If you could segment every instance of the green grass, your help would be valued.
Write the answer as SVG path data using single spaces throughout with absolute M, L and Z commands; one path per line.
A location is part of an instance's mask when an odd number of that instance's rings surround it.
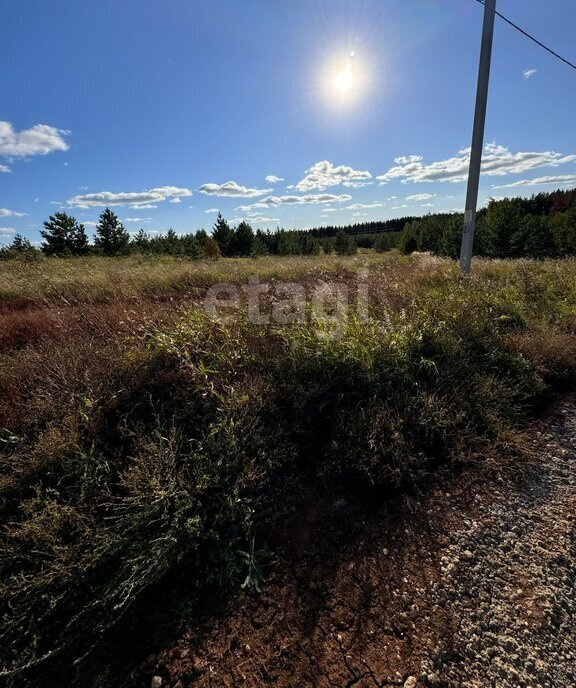
M 306 472 L 325 485 L 343 485 L 362 492 L 426 483 L 439 465 L 459 464 L 514 447 L 516 435 L 537 405 L 561 383 L 568 384 L 576 375 L 576 262 L 477 261 L 472 280 L 463 283 L 453 262 L 427 257 L 368 256 L 349 258 L 230 260 L 206 265 L 164 259 L 140 263 L 136 260 L 43 261 L 41 268 L 62 294 L 83 300 L 105 297 L 113 299 L 228 281 L 241 282 L 257 270 L 261 282 L 298 279 L 310 289 L 329 277 L 350 285 L 355 268 L 369 264 L 370 318 L 362 318 L 353 301 L 345 311 L 340 337 L 330 338 L 330 325 L 307 308 L 304 322 L 288 325 L 253 326 L 241 306 L 235 320 L 213 322 L 198 305 L 186 307 L 164 322 L 145 317 L 114 336 L 81 324 L 59 340 L 53 331 L 5 354 L 0 373 L 4 430 L 0 436 L 0 511 L 4 526 L 0 534 L 0 654 L 4 674 L 16 685 L 49 685 L 91 660 L 91 651 L 130 612 L 136 614 L 170 580 L 172 615 L 193 624 L 195 601 L 211 591 L 233 591 L 255 572 L 245 567 L 251 543 L 266 535 L 253 532 L 262 500 L 276 475 Z M 14 298 L 43 299 L 52 293 L 33 270 L 12 278 Z M 94 274 L 75 273 L 85 263 Z

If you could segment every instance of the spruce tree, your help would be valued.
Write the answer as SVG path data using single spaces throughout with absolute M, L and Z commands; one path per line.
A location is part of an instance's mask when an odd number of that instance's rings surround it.
M 149 235 L 145 232 L 143 228 L 140 228 L 136 234 L 133 239 L 132 244 L 135 249 L 140 252 L 147 252 L 150 248 L 150 239 Z
M 242 221 L 235 230 L 234 237 L 233 251 L 234 255 L 245 256 L 251 255 L 254 238 L 254 234 L 251 226 L 247 222 Z
M 95 247 L 107 256 L 115 256 L 124 254 L 128 252 L 130 237 L 116 214 L 107 207 L 101 214 L 96 228 Z
M 219 213 L 212 232 L 212 238 L 215 239 L 219 247 L 221 255 L 228 257 L 233 255 L 234 232 L 222 216 L 221 213 Z
M 88 240 L 83 225 L 79 224 L 75 218 L 64 212 L 59 212 L 50 216 L 49 220 L 44 222 L 45 229 L 39 232 L 44 240 L 41 246 L 42 251 L 48 255 L 77 255 L 84 252 L 88 249 Z

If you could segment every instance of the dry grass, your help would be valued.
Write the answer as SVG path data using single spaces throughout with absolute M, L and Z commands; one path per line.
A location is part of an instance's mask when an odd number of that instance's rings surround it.
M 471 281 L 461 282 L 454 262 L 429 256 L 367 255 L 349 257 L 237 259 L 208 263 L 169 259 L 82 259 L 0 264 L 0 519 L 0 658 L 13 686 L 64 684 L 80 659 L 146 595 L 157 596 L 170 575 L 170 613 L 177 619 L 212 585 L 223 591 L 241 581 L 238 549 L 246 549 L 252 524 L 268 482 L 278 472 L 308 471 L 328 486 L 343 481 L 350 487 L 399 486 L 427 477 L 439 461 L 463 461 L 499 445 L 509 445 L 510 438 L 544 396 L 576 377 L 576 260 L 536 262 L 477 261 Z M 240 314 L 234 323 L 215 323 L 206 318 L 199 304 L 206 287 L 218 282 L 243 282 L 257 272 L 260 281 L 298 280 L 308 292 L 328 277 L 355 289 L 355 269 L 366 265 L 370 268 L 371 321 L 360 321 L 351 304 L 341 338 L 331 341 L 317 337 L 318 322 L 306 311 L 307 320 L 299 325 L 254 327 Z
M 371 267 L 401 263 L 410 264 L 413 259 L 395 254 L 365 253 L 350 257 L 342 257 L 334 255 L 274 257 L 221 259 L 217 261 L 202 260 L 198 261 L 167 256 L 154 257 L 132 256 L 120 258 L 93 257 L 66 259 L 47 258 L 37 261 L 7 261 L 0 264 L 0 307 L 28 301 L 40 302 L 44 299 L 66 299 L 85 303 L 95 301 L 143 296 L 159 298 L 174 295 L 196 295 L 198 291 L 213 284 L 227 282 L 237 283 L 246 281 L 252 275 L 257 273 L 263 282 L 270 279 L 285 280 L 296 280 L 312 272 L 330 274 L 353 270 L 364 265 Z

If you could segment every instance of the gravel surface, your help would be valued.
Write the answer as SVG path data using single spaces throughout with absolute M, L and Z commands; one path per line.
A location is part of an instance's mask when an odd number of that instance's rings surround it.
M 493 501 L 478 500 L 478 516 L 450 535 L 450 544 L 441 561 L 441 576 L 435 587 L 436 596 L 460 622 L 454 641 L 455 659 L 440 664 L 445 682 L 452 686 L 483 688 L 487 686 L 565 688 L 576 686 L 576 598 L 576 406 L 567 404 L 545 433 L 538 432 L 534 440 L 539 456 L 538 464 L 517 489 L 495 489 Z
M 381 688 L 385 686 L 465 688 L 572 688 L 576 687 L 576 403 L 567 400 L 550 418 L 537 424 L 530 434 L 535 460 L 520 471 L 496 464 L 491 472 L 471 471 L 438 479 L 438 484 L 396 510 L 387 505 L 375 513 L 322 503 L 320 495 L 303 495 L 300 504 L 286 506 L 278 565 L 260 595 L 242 594 L 224 616 L 192 629 L 128 675 L 101 685 L 149 688 L 154 677 L 165 688 L 208 688 L 277 686 L 284 688 Z

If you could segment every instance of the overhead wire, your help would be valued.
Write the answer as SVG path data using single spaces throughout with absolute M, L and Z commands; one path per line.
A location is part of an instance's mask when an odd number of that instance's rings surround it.
M 551 54 L 572 68 L 576 70 L 576 64 L 573 63 L 560 55 L 555 51 L 540 41 L 502 14 L 496 11 L 496 15 L 526 37 Z M 482 0 L 475 0 L 480 4 L 484 5 L 486 1 Z

